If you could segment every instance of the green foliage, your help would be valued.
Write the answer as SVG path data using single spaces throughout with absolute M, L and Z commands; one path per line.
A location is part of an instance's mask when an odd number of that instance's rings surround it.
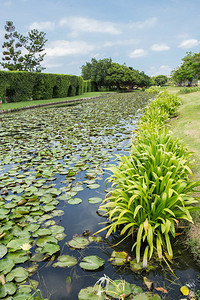
M 18 71 L 12 72 L 4 71 L 0 71 L 0 96 L 3 100 L 3 102 L 16 102 L 30 100 L 34 99 L 35 100 L 57 98 L 61 98 L 71 96 L 81 95 L 83 92 L 83 87 L 86 86 L 87 90 L 91 90 L 91 82 L 85 82 L 84 84 L 82 77 L 71 75 L 50 74 L 44 73 L 30 72 Z
M 172 72 L 172 79 L 175 83 L 180 85 L 183 84 L 187 85 L 185 84 L 192 85 L 190 84 L 194 82 L 194 83 L 198 81 L 200 73 L 200 53 L 196 53 L 192 54 L 191 52 L 188 52 L 184 58 L 183 57 L 181 65 L 177 69 Z
M 177 93 L 180 94 L 186 94 L 200 91 L 200 87 L 184 87 L 186 88 L 181 88 L 179 92 Z
M 31 71 L 40 72 L 45 69 L 45 68 L 40 65 L 43 60 L 46 53 L 44 53 L 44 47 L 47 40 L 45 37 L 47 33 L 40 32 L 36 29 L 31 30 L 28 34 L 28 36 L 23 35 L 16 32 L 12 21 L 7 21 L 5 27 L 6 32 L 5 37 L 6 41 L 4 43 L 2 47 L 7 49 L 3 51 L 3 56 L 2 58 L 3 62 L 1 63 L 2 67 L 12 71 L 16 70 L 21 71 Z M 22 51 L 29 52 L 23 55 L 22 56 Z
M 101 59 L 97 61 L 94 57 L 93 59 L 92 57 L 91 62 L 86 62 L 86 64 L 81 66 L 82 72 L 82 76 L 84 80 L 90 80 L 92 81 L 94 86 L 95 86 L 95 90 L 99 90 L 101 87 L 106 85 L 105 79 L 106 79 L 107 74 L 112 62 L 112 59 L 110 58 Z
M 1 64 L 3 68 L 6 68 L 11 71 L 16 70 L 21 70 L 21 63 L 22 59 L 20 47 L 21 49 L 22 45 L 18 40 L 18 35 L 16 31 L 15 30 L 15 26 L 14 26 L 12 21 L 7 21 L 5 26 L 4 27 L 6 31 L 5 37 L 6 41 L 3 43 L 2 48 L 4 49 L 2 58 L 3 62 Z
M 107 180 L 112 183 L 111 192 L 101 205 L 100 210 L 104 211 L 108 215 L 109 225 L 103 229 L 108 229 L 106 237 L 120 228 L 121 234 L 132 235 L 136 232 L 136 240 L 132 248 L 136 248 L 136 258 L 138 263 L 140 261 L 141 251 L 141 246 L 145 247 L 143 254 L 143 266 L 147 267 L 147 260 L 151 258 L 155 250 L 159 258 L 162 259 L 165 250 L 169 257 L 174 257 L 170 240 L 170 236 L 175 237 L 175 233 L 178 222 L 182 219 L 192 222 L 191 211 L 195 210 L 193 205 L 197 202 L 191 195 L 195 187 L 200 184 L 191 180 L 192 173 L 189 161 L 190 154 L 186 150 L 179 140 L 166 130 L 165 123 L 168 118 L 177 114 L 176 110 L 180 102 L 178 97 L 170 95 L 166 92 L 162 92 L 147 108 L 139 124 L 138 128 L 136 141 L 133 145 L 129 156 L 118 157 L 120 161 L 118 165 L 108 169 L 114 174 Z
M 164 75 L 157 75 L 159 76 L 155 76 L 153 79 L 155 83 L 155 85 L 160 86 L 161 86 L 165 85 L 168 81 L 168 77 Z
M 131 89 L 141 87 L 141 88 L 151 86 L 152 82 L 151 78 L 143 72 L 139 72 L 139 71 L 127 66 L 116 63 L 112 63 L 112 59 L 101 59 L 97 61 L 95 58 L 92 58 L 91 63 L 87 62 L 82 67 L 82 75 L 84 80 L 91 80 L 92 84 L 93 84 L 94 90 L 99 90 L 103 88 L 108 88 L 109 90 L 116 89 L 120 90 L 121 89 Z
M 134 70 L 133 68 L 118 64 L 119 63 L 112 63 L 111 67 L 108 70 L 108 74 L 106 78 L 106 81 L 109 86 L 116 86 L 118 90 L 123 89 L 131 89 L 135 88 L 142 87 L 150 86 L 150 78 L 142 72 L 137 71 L 139 70 Z

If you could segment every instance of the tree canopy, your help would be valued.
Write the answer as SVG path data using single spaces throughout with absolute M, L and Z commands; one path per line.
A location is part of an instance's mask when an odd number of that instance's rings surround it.
M 155 85 L 160 86 L 161 86 L 165 85 L 168 81 L 168 77 L 164 75 L 160 75 L 156 76 L 153 78 Z
M 107 87 L 112 88 L 116 87 L 118 89 L 131 89 L 139 87 L 146 87 L 151 85 L 151 78 L 143 72 L 141 72 L 125 65 L 121 65 L 117 63 L 112 62 L 112 58 L 108 58 L 97 60 L 93 57 L 90 62 L 86 62 L 86 64 L 81 67 L 82 71 L 82 76 L 84 80 L 91 80 L 95 85 L 97 90 L 103 87 Z
M 14 26 L 12 21 L 7 21 L 5 27 L 6 32 L 4 36 L 6 40 L 1 47 L 6 50 L 4 50 L 1 64 L 3 68 L 5 68 L 11 71 L 17 70 L 22 71 L 33 71 L 40 72 L 45 69 L 45 68 L 40 65 L 43 60 L 45 55 L 44 51 L 45 43 L 48 41 L 45 37 L 47 33 L 39 32 L 36 28 L 30 31 L 27 36 L 17 33 Z M 26 54 L 22 55 L 22 50 Z
M 182 63 L 181 64 L 177 69 L 172 72 L 172 80 L 177 84 L 182 84 L 186 82 L 193 82 L 198 81 L 200 73 L 200 53 L 196 53 L 192 54 L 192 52 L 187 52 L 186 56 L 182 59 Z

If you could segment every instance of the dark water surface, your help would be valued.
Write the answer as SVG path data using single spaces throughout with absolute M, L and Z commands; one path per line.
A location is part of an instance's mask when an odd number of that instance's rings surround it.
M 106 219 L 98 214 L 99 203 L 95 204 L 88 203 L 88 199 L 92 197 L 100 197 L 104 199 L 106 194 L 105 187 L 105 181 L 109 174 L 106 167 L 117 162 L 115 154 L 127 155 L 131 145 L 131 140 L 134 136 L 133 131 L 136 127 L 142 109 L 147 103 L 149 96 L 142 94 L 132 94 L 106 96 L 101 99 L 73 106 L 66 106 L 33 110 L 2 117 L 0 131 L 1 144 L 0 149 L 1 156 L 0 179 L 1 196 L 6 205 L 11 200 L 7 197 L 14 194 L 22 197 L 31 186 L 43 179 L 43 183 L 37 187 L 39 192 L 45 186 L 50 185 L 63 193 L 53 198 L 59 201 L 55 209 L 63 212 L 57 216 L 53 216 L 52 211 L 48 214 L 57 225 L 64 227 L 65 237 L 57 242 L 61 249 L 54 257 L 55 262 L 59 255 L 72 255 L 77 258 L 78 264 L 73 267 L 65 268 L 53 267 L 54 260 L 49 259 L 39 263 L 37 270 L 30 278 L 39 281 L 39 287 L 43 296 L 53 300 L 78 299 L 78 294 L 81 289 L 93 285 L 105 274 L 114 280 L 121 278 L 138 285 L 147 290 L 143 283 L 144 275 L 155 282 L 155 286 L 164 288 L 169 292 L 166 294 L 158 293 L 164 299 L 181 299 L 180 286 L 185 285 L 196 292 L 199 288 L 199 276 L 200 268 L 195 264 L 189 251 L 184 246 L 180 239 L 174 242 L 174 263 L 170 265 L 176 276 L 172 274 L 167 266 L 158 262 L 156 268 L 148 273 L 135 273 L 131 271 L 128 264 L 121 266 L 114 266 L 108 261 L 113 250 L 128 252 L 132 257 L 131 247 L 134 242 L 129 239 L 116 246 L 120 239 L 119 234 L 112 234 L 109 239 L 105 239 L 106 231 L 101 232 L 102 242 L 91 242 L 84 250 L 72 250 L 66 243 L 72 239 L 74 235 L 82 235 L 85 230 L 94 233 L 102 228 Z M 84 256 L 96 255 L 105 260 L 105 265 L 96 271 L 86 271 L 80 268 L 79 264 Z M 77 185 L 85 188 L 74 196 L 82 199 L 82 203 L 75 205 L 70 205 L 67 200 L 60 200 L 59 197 L 65 193 L 65 189 L 69 186 L 69 190 Z M 8 178 L 12 179 L 12 184 L 16 186 L 14 181 L 18 180 L 17 186 L 21 185 L 22 189 L 15 191 L 8 183 Z M 85 180 L 94 180 L 100 186 L 91 190 Z M 36 223 L 41 221 L 41 227 L 45 226 L 41 216 L 35 216 Z M 33 266 L 33 262 L 28 262 L 19 265 L 24 267 Z M 66 279 L 69 275 L 72 281 L 71 285 L 66 284 Z M 33 243 L 32 255 L 38 248 Z M 66 175 L 71 171 L 76 173 L 71 177 Z M 24 183 L 20 182 L 20 175 L 24 175 Z M 2 219 L 1 226 L 5 225 L 5 219 Z M 3 193 L 8 189 L 8 194 Z

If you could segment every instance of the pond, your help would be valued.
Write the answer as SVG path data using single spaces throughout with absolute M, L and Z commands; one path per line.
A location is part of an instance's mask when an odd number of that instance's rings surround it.
M 134 254 L 131 250 L 133 242 L 130 238 L 118 244 L 122 239 L 117 232 L 105 240 L 106 230 L 94 236 L 92 234 L 104 227 L 106 223 L 106 219 L 98 210 L 100 202 L 104 199 L 109 188 L 106 184 L 106 179 L 110 175 L 107 169 L 109 165 L 117 163 L 116 154 L 127 155 L 130 149 L 135 129 L 143 107 L 145 107 L 151 96 L 145 93 L 134 93 L 105 95 L 98 99 L 74 105 L 45 108 L 1 116 L 0 136 L 1 140 L 0 149 L 0 220 L 1 224 L 0 237 L 0 283 L 7 283 L 0 290 L 0 299 L 27 299 L 35 289 L 40 289 L 43 296 L 52 300 L 77 299 L 80 290 L 89 286 L 93 286 L 104 274 L 113 280 L 122 279 L 142 287 L 144 291 L 148 290 L 144 282 L 144 277 L 154 282 L 154 292 L 158 294 L 164 299 L 181 299 L 180 287 L 186 285 L 193 291 L 199 290 L 199 274 L 200 268 L 193 262 L 192 257 L 188 250 L 184 248 L 181 239 L 174 241 L 174 259 L 171 265 L 174 275 L 167 265 L 159 262 L 155 263 L 155 267 L 148 272 L 141 270 L 137 272 L 130 268 L 129 257 L 134 258 Z M 113 251 L 127 253 L 129 258 L 125 264 L 118 266 L 109 259 L 113 256 Z

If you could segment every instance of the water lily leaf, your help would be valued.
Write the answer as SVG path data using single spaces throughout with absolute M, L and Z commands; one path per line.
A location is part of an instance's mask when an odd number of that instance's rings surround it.
M 2 258 L 6 255 L 7 251 L 7 247 L 1 244 L 0 245 L 0 260 Z
M 3 272 L 3 274 L 6 274 L 10 272 L 15 265 L 15 262 L 14 264 L 13 260 L 6 258 L 1 260 L 0 261 L 0 272 Z
M 78 192 L 84 190 L 84 188 L 82 186 L 78 185 L 76 186 L 75 186 L 70 190 L 73 191 Z
M 42 247 L 47 243 L 50 243 L 57 244 L 57 239 L 55 237 L 51 236 L 46 236 L 38 238 L 36 242 L 37 246 Z
M 78 299 L 81 300 L 89 300 L 87 299 L 96 300 L 103 300 L 105 299 L 105 295 L 104 291 L 100 286 L 96 285 L 95 286 L 91 286 L 80 290 L 79 294 L 78 295 Z
M 10 282 L 6 282 L 5 284 L 1 286 L 0 291 L 0 296 L 1 300 L 2 298 L 7 296 L 8 295 L 13 295 L 16 291 L 17 288 L 15 284 Z
M 180 289 L 181 293 L 185 296 L 187 296 L 189 294 L 189 290 L 187 286 L 182 286 Z
M 11 260 L 16 264 L 23 263 L 29 259 L 30 257 L 30 255 L 25 252 L 21 250 L 22 251 L 11 252 L 7 254 L 7 258 Z
M 89 203 L 95 204 L 98 203 L 102 202 L 102 198 L 98 197 L 92 197 L 88 199 Z
M 24 244 L 33 242 L 30 240 L 32 239 L 26 238 L 17 238 L 19 239 L 15 238 L 17 239 L 12 239 L 7 245 L 8 248 L 10 248 L 9 251 L 15 252 L 13 251 L 21 250 L 21 248 L 23 245 Z
M 30 260 L 34 262 L 41 262 L 47 259 L 48 257 L 49 259 L 49 255 L 44 253 L 37 253 L 33 255 Z
M 89 240 L 87 238 L 83 237 L 74 237 L 72 240 L 67 243 L 65 244 L 67 244 L 71 247 L 77 249 L 81 249 L 85 248 L 89 243 Z
M 6 278 L 6 282 L 9 281 L 9 282 L 15 280 L 17 282 L 21 282 L 27 279 L 28 277 L 28 271 L 25 269 L 21 267 L 19 267 L 14 269 L 9 273 L 7 274 Z
M 71 195 L 66 193 L 62 195 L 57 199 L 61 200 L 65 200 L 63 201 L 68 200 L 71 198 Z
M 53 236 L 57 236 L 56 235 L 64 232 L 64 227 L 57 225 L 52 225 L 54 226 L 50 226 L 49 229 L 51 232 Z
M 100 267 L 104 265 L 105 261 L 106 260 L 102 260 L 104 259 L 97 257 L 99 256 L 92 255 L 91 256 L 87 256 L 83 258 L 82 262 L 80 263 L 80 267 L 86 270 L 96 270 L 100 268 Z
M 119 299 L 123 297 L 123 298 L 127 297 L 132 294 L 132 289 L 131 284 L 127 282 L 124 280 L 116 280 L 114 281 L 110 281 L 108 285 L 106 287 L 105 291 L 106 295 L 107 295 L 115 299 Z
M 90 189 L 96 189 L 100 187 L 100 185 L 98 184 L 90 184 L 86 186 Z
M 78 198 L 74 198 L 69 200 L 68 199 L 68 204 L 75 205 L 82 203 L 82 199 Z
M 50 255 L 52 255 L 60 250 L 60 246 L 58 245 L 53 244 L 49 243 L 47 243 L 42 247 L 41 251 L 42 253 L 46 253 Z
M 63 255 L 58 257 L 58 262 L 53 264 L 53 267 L 69 267 L 73 266 L 77 264 L 77 259 L 75 257 L 67 255 Z
M 132 259 L 134 260 L 130 261 L 130 269 L 134 272 L 136 272 L 140 271 L 144 269 L 143 264 L 143 262 L 139 262 L 139 264 L 136 259 Z
M 108 260 L 114 265 L 119 265 L 117 266 L 123 265 L 132 259 L 130 257 L 125 251 L 119 252 L 113 251 L 111 255 L 111 258 Z
M 37 236 L 42 236 L 51 235 L 52 233 L 50 229 L 46 228 L 41 228 L 39 229 L 35 232 L 34 233 L 35 238 Z

